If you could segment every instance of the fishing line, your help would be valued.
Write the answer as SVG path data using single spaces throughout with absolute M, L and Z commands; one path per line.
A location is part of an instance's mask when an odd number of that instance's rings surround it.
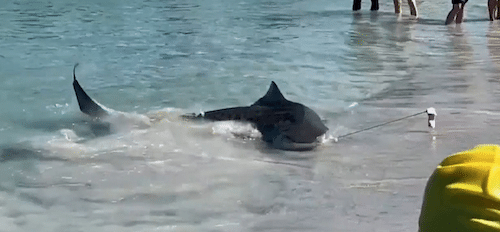
M 436 127 L 435 126 L 435 117 L 437 114 L 434 108 L 431 107 L 424 111 L 407 116 L 390 121 L 380 124 L 370 127 L 356 131 L 339 136 L 335 138 L 334 139 L 337 143 L 338 139 L 346 137 L 355 134 L 369 130 L 386 125 L 392 123 L 399 121 L 416 116 L 426 113 L 428 114 L 428 126 L 432 128 Z

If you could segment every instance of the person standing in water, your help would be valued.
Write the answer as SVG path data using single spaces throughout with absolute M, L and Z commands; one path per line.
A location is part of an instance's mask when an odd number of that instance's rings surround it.
M 410 8 L 410 12 L 412 16 L 418 17 L 418 12 L 415 0 L 407 0 Z M 394 0 L 395 12 L 396 14 L 400 14 L 401 12 L 401 0 Z M 353 11 L 357 11 L 361 9 L 361 0 L 354 0 L 353 3 Z M 378 0 L 371 0 L 372 4 L 371 9 L 369 10 L 375 11 L 379 10 L 379 5 Z
M 500 19 L 500 1 L 498 0 L 489 0 L 488 2 L 488 6 L 490 21 L 494 21 L 496 19 Z
M 464 9 L 465 5 L 468 0 L 452 0 L 453 7 L 451 11 L 449 13 L 446 19 L 445 24 L 446 25 L 451 23 L 454 21 L 458 24 L 462 23 L 463 19 Z
M 353 5 L 353 11 L 357 11 L 361 9 L 361 0 L 354 0 Z M 375 11 L 379 10 L 379 5 L 378 0 L 371 0 L 372 3 L 371 8 L 370 10 Z
M 407 0 L 410 10 L 410 14 L 416 17 L 418 17 L 418 12 L 417 7 L 415 1 L 416 0 Z M 402 12 L 401 9 L 401 0 L 394 0 L 395 13 L 398 14 L 400 14 Z

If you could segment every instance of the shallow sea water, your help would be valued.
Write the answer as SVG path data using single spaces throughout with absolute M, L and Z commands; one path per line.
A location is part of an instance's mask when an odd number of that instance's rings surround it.
M 407 5 L 403 4 L 403 17 L 394 16 L 392 3 L 382 3 L 380 12 L 369 12 L 369 1 L 364 1 L 362 11 L 353 14 L 350 1 L 313 0 L 237 1 L 93 1 L 77 2 L 43 1 L 10 1 L 0 7 L 0 209 L 0 231 L 382 231 L 416 231 L 425 183 L 435 167 L 445 156 L 484 143 L 498 143 L 499 107 L 500 23 L 488 21 L 486 2 L 471 1 L 467 6 L 466 22 L 460 26 L 444 26 L 444 19 L 452 6 L 447 0 L 418 1 L 420 19 L 410 17 Z M 265 94 L 272 80 L 276 82 L 287 99 L 308 105 L 323 118 L 330 129 L 323 144 L 313 151 L 305 152 L 278 151 L 264 145 L 249 125 L 238 123 L 193 123 L 177 120 L 178 114 L 251 104 Z M 79 112 L 72 88 L 72 67 L 80 62 L 75 74 L 89 94 L 103 105 L 126 114 L 110 118 L 103 122 L 93 121 Z M 381 123 L 423 111 L 434 106 L 438 112 L 436 129 L 427 129 L 427 117 L 422 115 L 335 141 L 331 138 Z M 161 120 L 148 127 L 142 124 L 143 115 L 157 115 Z M 251 135 L 242 138 L 233 134 Z

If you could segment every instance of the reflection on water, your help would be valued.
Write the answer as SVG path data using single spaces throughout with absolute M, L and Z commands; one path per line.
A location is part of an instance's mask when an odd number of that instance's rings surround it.
M 376 17 L 372 17 L 378 13 L 374 12 L 368 16 L 357 13 L 353 14 L 352 28 L 349 32 L 350 41 L 348 39 L 346 45 L 351 47 L 348 60 L 357 64 L 349 66 L 354 67 L 356 72 L 366 73 L 370 71 L 379 71 L 383 69 L 382 60 L 380 59 L 377 51 L 378 47 L 382 47 L 383 41 L 380 32 L 381 28 L 375 25 L 377 24 Z
M 401 18 L 399 19 L 391 14 L 377 13 L 371 13 L 370 15 L 354 14 L 349 33 L 349 39 L 345 42 L 349 47 L 346 57 L 342 62 L 346 63 L 351 69 L 346 71 L 354 76 L 359 76 L 359 78 L 352 78 L 352 83 L 363 91 L 366 97 L 370 99 L 374 99 L 390 97 L 399 98 L 412 98 L 415 88 L 408 86 L 408 82 L 414 81 L 415 73 L 414 71 L 416 63 L 415 58 L 417 53 L 414 38 L 415 21 L 407 18 Z M 403 105 L 409 106 L 410 102 Z
M 489 52 L 492 62 L 496 65 L 499 70 L 500 68 L 500 25 L 496 23 L 490 23 L 487 34 L 486 33 L 487 40 L 487 44 Z
M 456 25 L 456 27 L 448 27 L 450 35 L 449 34 L 450 41 L 449 46 L 451 49 L 450 53 L 446 56 L 452 58 L 452 62 L 451 62 L 449 70 L 455 70 L 459 71 L 467 70 L 467 65 L 473 63 L 473 49 L 469 46 L 468 42 L 468 38 L 467 38 L 470 33 L 465 30 L 468 30 L 461 25 Z
M 352 28 L 349 33 L 350 39 L 346 45 L 350 46 L 353 54 L 351 54 L 352 60 L 363 63 L 359 65 L 350 64 L 358 71 L 364 70 L 365 74 L 375 71 L 378 72 L 389 69 L 385 64 L 396 64 L 396 69 L 408 69 L 408 63 L 411 58 L 410 54 L 414 53 L 413 33 L 414 23 L 410 20 L 397 20 L 397 18 L 386 15 L 373 13 L 368 16 L 359 14 L 353 14 Z

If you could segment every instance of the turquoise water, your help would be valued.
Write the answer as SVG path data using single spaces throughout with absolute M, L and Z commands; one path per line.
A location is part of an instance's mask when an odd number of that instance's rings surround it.
M 394 16 L 392 3 L 382 3 L 380 12 L 369 12 L 370 1 L 364 1 L 362 11 L 353 14 L 350 1 L 252 1 L 124 1 L 70 1 L 10 1 L 0 7 L 0 146 L 2 155 L 0 185 L 0 221 L 4 231 L 350 231 L 416 231 L 425 182 L 438 162 L 450 154 L 483 143 L 497 143 L 499 136 L 496 129 L 500 122 L 498 81 L 500 24 L 488 21 L 486 2 L 469 2 L 465 22 L 462 26 L 444 26 L 444 20 L 452 5 L 447 0 L 419 1 L 420 19 L 411 18 L 406 3 L 402 17 Z M 305 104 L 316 111 L 330 128 L 322 145 L 313 151 L 299 153 L 273 150 L 263 145 L 249 125 L 229 122 L 197 124 L 177 120 L 176 115 L 251 104 L 264 95 L 271 81 L 275 81 L 287 99 Z M 101 104 L 126 114 L 99 122 L 93 121 L 79 112 L 72 88 L 72 69 L 75 62 L 80 64 L 76 71 L 80 84 Z M 436 129 L 428 129 L 425 114 L 335 142 L 331 138 L 386 121 L 423 111 L 434 106 L 438 112 Z M 159 114 L 163 120 L 150 126 L 143 125 L 144 115 Z M 250 139 L 235 138 L 234 133 L 251 134 Z

